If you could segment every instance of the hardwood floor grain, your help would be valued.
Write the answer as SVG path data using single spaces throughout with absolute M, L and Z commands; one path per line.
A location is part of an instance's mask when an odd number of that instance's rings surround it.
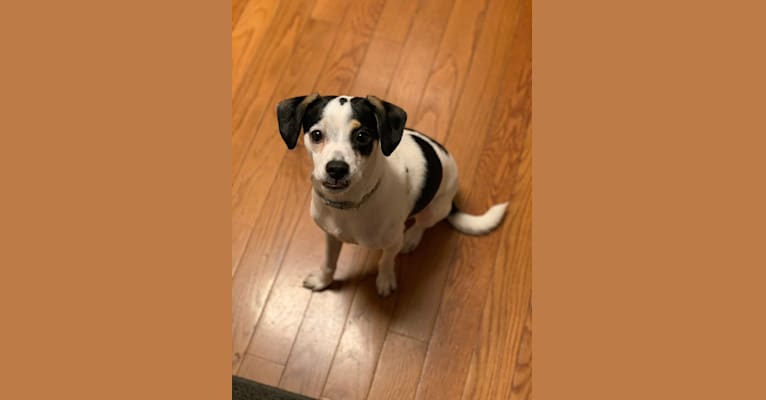
M 525 400 L 531 398 L 532 384 L 531 380 L 532 358 L 532 345 L 531 341 L 532 337 L 532 310 L 530 305 L 524 327 L 514 369 L 512 381 L 512 390 L 510 400 Z
M 248 379 L 252 380 L 272 386 L 277 386 L 284 368 L 284 365 L 276 363 L 257 357 L 246 355 L 240 368 L 238 375 Z
M 305 187 L 304 181 L 306 174 L 306 169 L 300 156 L 294 152 L 285 157 L 280 167 L 282 179 L 276 180 L 267 197 L 267 203 L 272 206 L 268 211 L 262 213 L 246 249 L 232 282 L 232 329 L 233 363 L 235 370 L 249 343 L 287 246 L 287 242 L 297 221 L 300 211 L 294 205 L 306 203 L 309 194 Z
M 315 5 L 312 10 L 311 15 L 312 19 L 320 20 L 333 23 L 338 23 L 342 21 L 349 4 L 350 0 L 317 0 Z
M 233 30 L 240 18 L 243 12 L 249 1 L 250 0 L 232 0 L 232 30 Z M 234 36 L 231 38 L 234 39 Z
M 233 19 L 236 15 L 236 22 L 232 27 L 232 71 L 233 75 L 232 84 L 232 92 L 234 92 L 242 81 L 243 70 L 255 56 L 269 28 L 278 8 L 279 2 L 275 0 L 250 0 L 233 3 Z
M 302 287 L 300 283 L 311 272 L 317 269 L 324 256 L 324 235 L 307 213 L 299 217 L 299 223 L 290 240 L 286 256 L 281 265 L 279 274 L 273 286 L 262 316 L 259 321 L 249 347 L 247 353 L 280 363 L 285 364 L 302 321 L 311 296 L 311 292 Z M 308 204 L 304 203 L 305 208 L 308 209 Z
M 440 45 L 429 74 L 418 109 L 414 114 L 410 125 L 422 132 L 428 132 L 432 137 L 442 140 L 446 137 L 457 101 L 461 93 L 480 33 L 485 26 L 484 21 L 488 6 L 488 0 L 457 0 L 447 23 Z M 500 11 L 493 8 L 492 12 Z
M 383 344 L 396 297 L 380 298 L 377 294 L 374 274 L 369 274 L 359 282 L 340 342 L 336 351 L 329 375 L 323 391 L 323 397 L 334 399 L 364 399 L 368 392 Z M 377 257 L 368 257 L 367 262 L 373 270 Z
M 232 373 L 315 398 L 332 399 L 526 399 L 531 397 L 531 64 L 531 0 L 232 0 Z M 456 202 L 465 212 L 482 212 L 493 203 L 511 200 L 506 217 L 497 231 L 483 237 L 471 237 L 458 232 L 444 222 L 428 230 L 416 252 L 396 257 L 398 290 L 387 298 L 377 296 L 374 280 L 380 253 L 346 244 L 341 253 L 335 281 L 328 290 L 315 293 L 301 287 L 302 279 L 323 260 L 324 235 L 309 216 L 311 163 L 304 150 L 287 151 L 279 135 L 274 110 L 279 100 L 318 91 L 323 94 L 377 95 L 406 109 L 409 125 L 443 142 L 458 163 L 461 188 Z
M 396 42 L 403 43 L 406 39 L 419 4 L 419 1 L 407 0 L 387 0 L 384 9 L 378 23 L 378 27 L 375 36 L 385 38 Z
M 414 398 L 421 367 L 425 355 L 427 344 L 418 340 L 390 332 L 383 346 L 374 379 L 367 398 L 376 400 L 395 399 L 405 400 Z
M 348 314 L 356 288 L 357 283 L 367 266 L 364 262 L 365 252 L 347 248 L 342 250 L 335 279 L 342 283 L 318 295 L 312 295 L 301 326 L 293 346 L 279 387 L 311 397 L 319 397 L 324 387 Z
M 395 75 L 397 79 L 393 81 L 387 95 L 387 100 L 407 110 L 416 110 L 417 108 L 443 34 L 454 2 L 453 0 L 422 0 L 419 5 L 416 16 L 409 31 Z

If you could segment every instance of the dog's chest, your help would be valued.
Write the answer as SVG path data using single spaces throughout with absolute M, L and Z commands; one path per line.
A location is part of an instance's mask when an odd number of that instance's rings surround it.
M 373 247 L 376 243 L 376 234 L 370 221 L 363 218 L 357 218 L 359 213 L 352 211 L 343 211 L 354 216 L 349 215 L 339 216 L 334 213 L 322 213 L 313 216 L 318 226 L 331 235 L 344 242 L 355 244 L 367 247 Z
M 312 216 L 317 225 L 324 231 L 345 243 L 349 243 L 371 248 L 382 248 L 386 246 L 388 240 L 391 236 L 391 231 L 392 227 L 373 213 L 367 213 L 356 210 L 342 210 L 326 212 L 320 212 L 317 210 L 312 210 Z

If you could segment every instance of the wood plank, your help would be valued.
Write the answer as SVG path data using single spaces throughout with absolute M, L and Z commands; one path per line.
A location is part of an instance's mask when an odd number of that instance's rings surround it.
M 475 349 L 472 354 L 463 391 L 462 400 L 470 400 L 475 398 L 476 380 L 477 380 L 476 373 L 478 361 L 478 353 Z
M 244 359 L 238 375 L 245 378 L 268 385 L 276 387 L 280 379 L 284 366 L 280 364 L 276 363 L 257 357 L 246 355 Z
M 464 210 L 471 211 L 470 204 L 459 199 L 466 199 L 474 182 L 474 178 L 484 139 L 490 132 L 489 125 L 493 116 L 492 111 L 497 100 L 496 96 L 507 68 L 510 53 L 507 38 L 512 36 L 515 24 L 513 4 L 506 4 L 496 0 L 492 0 L 489 5 L 489 12 L 474 53 L 464 89 L 456 110 L 446 138 L 442 134 L 434 135 L 443 142 L 456 160 L 460 173 L 460 190 L 458 203 Z M 415 268 L 403 268 L 399 297 L 390 330 L 423 340 L 429 340 L 441 300 L 443 289 L 460 234 L 444 223 L 440 223 L 425 234 L 423 241 L 414 254 L 423 256 L 422 260 L 428 260 Z M 431 242 L 430 236 L 437 236 Z
M 330 46 L 335 37 L 333 26 L 329 23 L 310 20 L 293 56 L 293 62 L 289 63 L 280 83 L 270 101 L 268 108 L 271 112 L 264 113 L 253 133 L 254 137 L 247 150 L 242 151 L 244 159 L 241 170 L 234 180 L 232 188 L 232 275 L 235 273 L 247 242 L 265 203 L 268 191 L 263 188 L 269 188 L 278 174 L 278 169 L 272 166 L 279 165 L 287 150 L 278 132 L 275 109 L 278 102 L 285 98 L 310 93 L 314 88 L 322 68 L 323 62 L 327 55 L 324 49 Z M 250 129 L 248 124 L 245 129 Z
M 516 363 L 513 369 L 502 371 L 501 379 L 507 379 L 510 374 L 511 386 L 511 390 L 510 399 L 527 399 L 531 398 L 531 383 L 532 342 L 532 310 L 531 303 L 526 314 L 526 318 L 516 357 Z M 477 382 L 480 378 L 486 379 L 479 376 L 479 353 L 478 348 L 473 351 L 470 365 L 463 393 L 462 399 L 467 400 L 477 398 Z M 485 307 L 484 313 L 490 312 L 489 308 Z
M 338 95 L 346 93 L 351 89 L 366 53 L 383 7 L 385 0 L 371 0 L 364 2 L 353 2 L 349 8 L 348 13 L 339 27 L 339 33 L 335 43 L 330 53 L 325 70 L 317 84 L 317 89 L 321 94 L 330 95 Z
M 307 211 L 301 214 L 299 223 L 290 240 L 288 249 L 261 318 L 246 353 L 261 357 L 282 364 L 286 363 L 296 335 L 302 321 L 312 293 L 301 285 L 304 278 L 311 272 L 318 268 L 324 257 L 324 234 L 316 225 Z M 308 211 L 308 201 L 300 208 Z
M 407 0 L 388 0 L 381 15 L 375 35 L 377 37 L 388 39 L 396 42 L 403 43 L 408 36 L 413 21 L 413 17 L 416 13 L 419 1 Z
M 397 68 L 396 79 L 387 93 L 386 100 L 412 112 L 417 109 L 424 87 L 429 75 L 455 0 L 423 0 L 417 11 Z
M 251 59 L 258 56 L 258 51 L 267 32 L 271 31 L 271 24 L 278 8 L 279 2 L 275 0 L 241 0 L 233 2 L 233 7 L 242 7 L 237 16 L 237 23 L 232 26 L 232 71 L 240 71 L 247 67 Z M 240 73 L 232 76 L 232 94 L 241 83 L 242 74 Z M 235 17 L 234 10 L 231 17 Z
M 476 397 L 490 399 L 509 398 L 514 391 L 513 381 L 502 375 L 502 371 L 511 371 L 516 365 L 525 325 L 524 317 L 528 315 L 531 296 L 531 163 L 530 155 L 531 129 L 527 128 L 523 143 L 518 144 L 525 148 L 526 154 L 523 155 L 515 182 L 514 200 L 508 210 L 508 224 L 504 230 L 502 244 L 498 250 L 488 299 L 480 328 L 479 356 L 477 368 Z M 528 71 L 522 79 L 527 80 L 531 83 L 531 65 L 527 65 Z
M 234 63 L 232 67 L 232 82 L 236 85 L 232 102 L 232 174 L 235 174 L 242 160 L 243 154 L 254 133 L 254 128 L 264 113 L 272 113 L 273 109 L 267 109 L 267 105 L 287 68 L 285 68 L 293 53 L 299 40 L 306 36 L 301 34 L 310 13 L 303 1 L 287 0 L 279 9 L 269 30 L 270 40 L 263 41 L 262 45 L 256 48 L 248 45 L 240 57 L 241 61 Z M 243 21 L 238 25 L 244 28 Z
M 311 18 L 318 20 L 335 23 L 339 23 L 342 21 L 349 4 L 350 0 L 317 0 L 311 12 Z
M 305 213 L 305 209 L 298 210 L 295 204 L 306 204 L 308 196 L 305 179 L 308 173 L 307 163 L 298 152 L 292 152 L 285 157 L 279 168 L 283 179 L 276 180 L 269 191 L 267 202 L 271 207 L 260 214 L 257 228 L 253 230 L 253 234 L 232 282 L 232 329 L 233 369 L 236 371 L 250 340 L 261 313 L 276 273 L 286 249 L 286 241 L 290 237 L 297 222 L 300 210 Z
M 232 0 L 232 31 L 236 27 L 237 23 L 241 16 L 249 1 L 250 0 Z
M 524 310 L 523 302 L 529 301 L 531 294 L 531 259 L 522 254 L 513 265 L 507 265 L 508 260 L 504 259 L 496 264 L 495 279 L 502 274 L 501 282 L 508 287 L 498 288 L 499 284 L 494 283 L 490 288 L 491 293 L 484 311 L 480 332 L 479 349 L 476 363 L 475 380 L 471 385 L 472 398 L 502 399 L 513 398 L 527 398 L 531 391 L 531 350 L 527 342 L 531 341 L 530 312 Z M 526 324 L 522 318 L 524 314 L 528 315 Z M 521 245 L 517 238 L 512 240 Z M 532 247 L 527 242 L 524 247 Z M 519 237 L 527 235 L 523 232 Z M 507 376 L 512 374 L 512 380 Z M 515 235 L 508 235 L 509 239 Z
M 403 44 L 402 43 L 379 37 L 375 37 L 371 43 L 360 68 L 353 87 L 350 94 L 356 96 L 375 95 L 384 99 L 392 80 L 397 64 L 402 51 Z
M 379 362 L 367 400 L 376 400 L 393 399 L 402 400 L 414 398 L 421 369 L 427 347 L 426 343 L 401 335 L 392 332 L 388 334 L 380 356 Z
M 531 100 L 530 86 L 531 80 L 529 21 L 528 14 L 519 19 L 512 49 L 511 68 L 497 98 L 497 105 L 494 111 L 496 118 L 492 125 L 493 136 L 487 142 L 480 158 L 479 170 L 491 168 L 500 172 L 487 177 L 490 182 L 483 190 L 471 192 L 471 197 L 484 204 L 494 203 L 506 199 L 512 199 L 502 231 L 483 237 L 461 237 L 458 241 L 455 263 L 445 288 L 440 312 L 435 325 L 416 398 L 456 398 L 462 393 L 471 355 L 470 347 L 461 344 L 477 342 L 481 318 L 477 312 L 485 303 L 488 286 L 492 283 L 492 290 L 524 293 L 529 282 L 522 282 L 526 275 L 517 276 L 513 286 L 498 287 L 492 276 L 505 269 L 494 260 L 496 252 L 522 254 L 531 251 L 528 232 L 518 230 L 527 225 L 526 216 L 527 198 L 531 193 L 527 179 L 530 152 L 528 147 Z M 480 380 L 476 387 L 480 398 L 486 398 Z M 499 318 L 507 318 L 506 309 L 495 311 Z M 482 376 L 482 358 L 480 357 L 476 376 Z M 519 325 L 524 310 L 513 316 Z M 512 245 L 505 239 L 510 236 L 514 238 L 513 247 L 502 247 Z M 483 336 L 482 342 L 491 338 Z
M 485 16 L 489 8 L 488 0 L 476 0 L 474 1 L 456 1 L 451 14 L 443 37 L 429 76 L 417 111 L 414 115 L 410 124 L 420 131 L 427 133 L 438 140 L 446 138 L 448 129 L 468 72 L 474 52 L 484 26 Z M 497 10 L 501 9 L 498 4 Z
M 334 358 L 323 392 L 322 397 L 334 399 L 364 399 L 369 389 L 386 334 L 389 320 L 391 315 L 396 297 L 392 295 L 385 298 L 378 297 L 375 281 L 375 273 L 366 276 L 358 285 L 347 321 Z M 368 255 L 366 262 L 370 271 L 376 271 L 376 265 L 380 252 L 375 252 Z
M 532 384 L 532 309 L 530 304 L 521 338 L 519 349 L 516 358 L 516 363 L 513 371 L 511 400 L 523 400 L 531 398 Z
M 363 263 L 366 253 L 355 246 L 344 246 L 336 275 L 336 283 L 333 288 L 312 295 L 306 312 L 288 359 L 279 387 L 291 391 L 311 397 L 319 397 L 323 388 L 340 338 L 343 330 L 357 284 L 367 271 L 368 264 Z

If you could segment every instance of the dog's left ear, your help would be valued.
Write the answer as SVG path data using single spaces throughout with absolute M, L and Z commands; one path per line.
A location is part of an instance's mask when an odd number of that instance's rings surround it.
M 308 106 L 320 97 L 318 93 L 314 93 L 306 96 L 295 97 L 283 100 L 277 106 L 277 117 L 280 134 L 289 149 L 293 149 L 296 146 L 301 128 L 303 117 Z
M 388 156 L 393 152 L 400 142 L 406 122 L 407 116 L 406 112 L 401 108 L 393 104 L 381 100 L 374 96 L 367 96 L 367 100 L 374 108 L 378 131 L 380 136 L 381 148 L 384 155 Z

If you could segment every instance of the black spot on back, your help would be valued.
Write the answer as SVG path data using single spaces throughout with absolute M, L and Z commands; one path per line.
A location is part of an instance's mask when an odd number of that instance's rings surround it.
M 438 190 L 442 179 L 442 167 L 441 162 L 433 147 L 425 140 L 415 135 L 410 135 L 419 146 L 424 156 L 426 163 L 425 180 L 423 185 L 420 190 L 420 194 L 410 215 L 415 215 L 424 209 L 434 197 Z
M 449 153 L 445 147 L 434 139 L 427 135 L 421 132 L 411 128 L 407 128 L 408 130 L 416 132 L 426 138 L 432 143 L 439 147 L 445 154 L 449 154 Z

